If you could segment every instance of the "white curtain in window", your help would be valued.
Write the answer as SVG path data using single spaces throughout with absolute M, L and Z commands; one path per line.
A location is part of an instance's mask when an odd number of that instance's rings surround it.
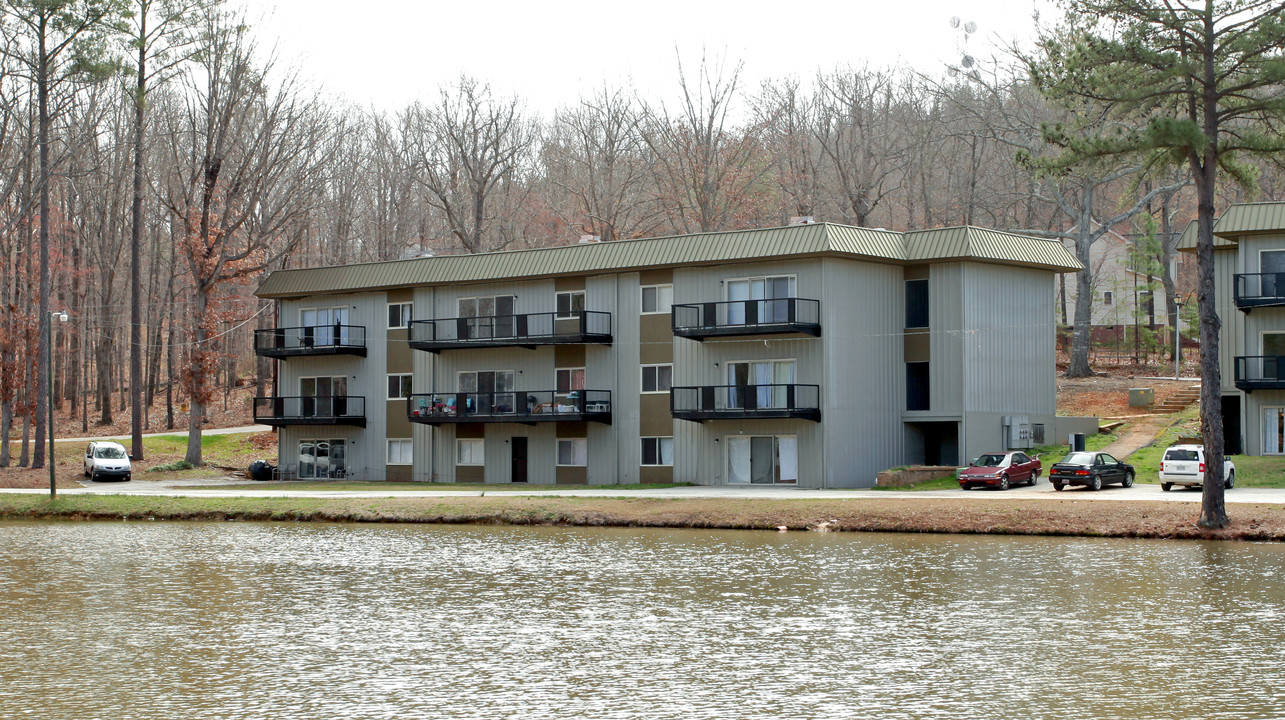
M 777 438 L 778 462 L 778 482 L 787 483 L 797 483 L 798 477 L 798 465 L 797 438 L 793 436 L 781 436 Z
M 1264 454 L 1280 454 L 1285 452 L 1285 408 L 1277 407 L 1264 408 L 1263 415 L 1264 439 Z
M 727 437 L 729 458 L 729 469 L 728 482 L 749 484 L 751 476 L 751 438 L 747 437 Z

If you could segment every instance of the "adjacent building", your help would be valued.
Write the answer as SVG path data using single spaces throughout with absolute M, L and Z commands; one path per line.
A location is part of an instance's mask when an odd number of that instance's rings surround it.
M 825 223 L 274 272 L 257 293 L 277 301 L 277 328 L 257 331 L 256 353 L 277 358 L 276 396 L 256 400 L 255 420 L 279 427 L 279 461 L 289 477 L 450 482 L 780 484 L 808 487 L 869 487 L 880 469 L 909 464 L 953 464 L 986 451 L 1055 442 L 1073 421 L 1055 415 L 1054 277 L 1080 267 L 1059 242 L 970 227 L 904 233 Z
M 1219 349 L 1221 373 L 1222 412 L 1225 431 L 1225 451 L 1229 454 L 1270 455 L 1285 454 L 1285 202 L 1233 204 L 1214 224 L 1216 310 L 1221 322 Z M 1196 222 L 1189 225 L 1179 243 L 1179 251 L 1196 252 Z

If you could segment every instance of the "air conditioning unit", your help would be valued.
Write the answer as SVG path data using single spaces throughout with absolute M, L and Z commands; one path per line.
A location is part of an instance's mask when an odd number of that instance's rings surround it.
M 789 225 L 804 225 L 815 224 L 814 216 L 792 216 L 790 218 Z
M 581 244 L 597 243 L 601 242 L 601 236 L 597 235 L 587 234 L 582 234 L 580 237 L 578 242 Z

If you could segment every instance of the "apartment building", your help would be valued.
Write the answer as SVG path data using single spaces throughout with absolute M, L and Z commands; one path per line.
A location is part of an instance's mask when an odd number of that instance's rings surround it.
M 1215 274 L 1215 307 L 1221 323 L 1219 349 L 1221 376 L 1222 412 L 1225 431 L 1225 451 L 1229 454 L 1270 455 L 1285 454 L 1285 202 L 1233 204 L 1214 224 Z M 1196 222 L 1190 223 L 1179 243 L 1179 251 L 1194 253 L 1196 249 Z
M 278 360 L 276 396 L 256 401 L 255 420 L 279 427 L 279 462 L 291 477 L 450 482 L 784 484 L 805 487 L 869 487 L 880 469 L 915 463 L 954 464 L 985 451 L 1049 442 L 1077 421 L 1055 417 L 1054 277 L 1080 266 L 1058 242 L 969 227 L 903 233 L 827 223 L 274 272 L 257 293 L 277 301 L 277 328 L 258 331 L 255 351 Z

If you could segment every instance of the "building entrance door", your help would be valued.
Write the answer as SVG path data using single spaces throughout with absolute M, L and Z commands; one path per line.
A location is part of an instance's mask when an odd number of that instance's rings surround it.
M 511 482 L 518 483 L 527 483 L 527 460 L 528 438 L 515 436 L 510 438 L 511 454 Z

